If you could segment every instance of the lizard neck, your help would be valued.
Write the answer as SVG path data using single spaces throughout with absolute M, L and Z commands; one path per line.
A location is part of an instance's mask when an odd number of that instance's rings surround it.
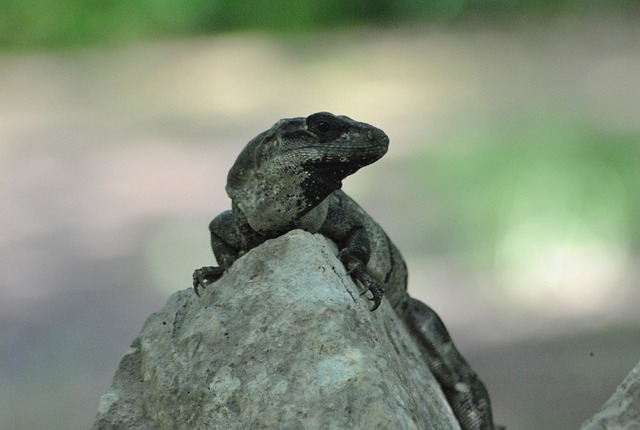
M 275 171 L 272 166 L 266 171 L 256 172 L 241 188 L 227 189 L 231 197 L 235 208 L 243 214 L 251 228 L 261 234 L 269 236 L 288 231 L 295 228 L 301 228 L 311 232 L 318 231 L 326 219 L 328 208 L 327 197 L 333 190 L 321 184 L 316 184 L 308 171 L 301 167 L 284 171 Z

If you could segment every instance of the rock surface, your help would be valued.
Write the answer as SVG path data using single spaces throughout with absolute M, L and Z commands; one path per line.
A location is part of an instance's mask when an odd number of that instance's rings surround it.
M 378 429 L 460 429 L 440 389 L 405 330 L 386 301 L 373 313 L 369 311 L 370 303 L 362 297 L 336 257 L 336 248 L 322 236 L 296 230 L 260 246 L 239 259 L 219 281 L 207 287 L 199 299 L 191 289 L 174 293 L 163 309 L 148 318 L 139 336 L 121 362 L 111 386 L 102 397 L 93 429 L 308 429 L 325 428 Z
M 633 430 L 640 430 L 640 362 L 638 362 L 634 368 L 617 389 L 615 393 L 609 399 L 595 416 L 583 424 L 581 430 L 614 430 L 618 429 Z

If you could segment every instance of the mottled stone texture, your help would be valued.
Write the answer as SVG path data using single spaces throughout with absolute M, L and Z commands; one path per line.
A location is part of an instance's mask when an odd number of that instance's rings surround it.
M 163 309 L 148 318 L 139 336 L 121 362 L 110 388 L 102 397 L 93 429 L 314 429 L 318 428 L 371 429 L 460 429 L 441 391 L 405 330 L 385 300 L 376 312 L 369 312 L 370 304 L 359 292 L 335 256 L 336 249 L 322 236 L 295 230 L 253 250 L 237 261 L 225 276 L 205 290 L 200 299 L 189 289 L 173 294 Z
M 595 416 L 583 424 L 582 430 L 640 430 L 640 362 L 638 362 L 634 368 L 617 389 L 616 391 Z

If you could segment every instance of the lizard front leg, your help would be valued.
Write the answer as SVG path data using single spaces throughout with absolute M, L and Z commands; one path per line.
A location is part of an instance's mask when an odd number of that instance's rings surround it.
M 209 225 L 212 249 L 219 266 L 211 266 L 203 267 L 194 271 L 193 276 L 193 287 L 197 295 L 200 295 L 200 289 L 218 280 L 223 274 L 240 255 L 240 250 L 239 233 L 236 221 L 232 211 L 225 211 L 213 219 Z
M 382 286 L 368 271 L 367 267 L 370 257 L 370 244 L 366 229 L 345 211 L 336 204 L 332 203 L 329 207 L 327 217 L 320 231 L 324 235 L 334 241 L 341 247 L 338 256 L 353 279 L 361 283 L 365 288 L 364 294 L 369 291 L 373 296 L 369 299 L 374 302 L 371 311 L 375 311 L 379 306 L 384 295 L 384 290 Z
M 485 386 L 456 348 L 445 326 L 435 311 L 423 303 L 406 295 L 405 299 L 396 310 L 398 316 L 403 319 L 410 332 L 417 342 L 431 371 L 441 387 L 459 423 L 463 430 L 489 430 L 499 429 L 503 427 L 494 427 L 492 416 L 489 396 Z

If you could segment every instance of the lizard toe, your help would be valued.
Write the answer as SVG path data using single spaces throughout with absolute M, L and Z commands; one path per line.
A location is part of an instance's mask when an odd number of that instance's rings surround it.
M 194 291 L 196 295 L 200 296 L 200 290 L 210 284 L 216 281 L 221 277 L 224 272 L 224 269 L 220 267 L 211 266 L 207 267 L 203 267 L 195 270 L 192 277 L 193 279 L 193 285 Z

